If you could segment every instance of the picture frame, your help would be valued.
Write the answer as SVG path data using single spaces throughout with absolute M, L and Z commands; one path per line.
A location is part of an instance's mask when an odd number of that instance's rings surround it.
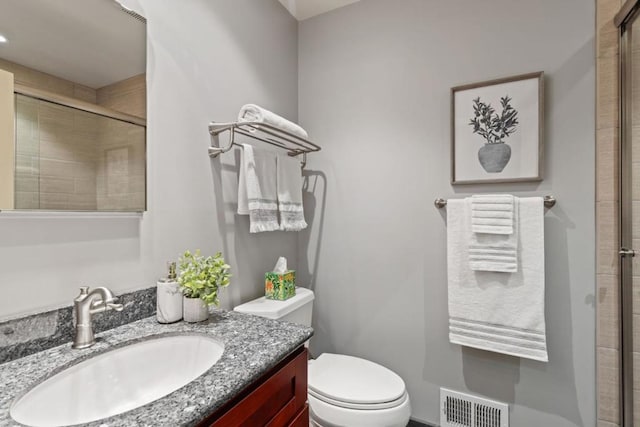
M 544 100 L 544 71 L 525 74 L 459 86 L 451 88 L 451 184 L 457 184 L 533 182 L 543 180 Z

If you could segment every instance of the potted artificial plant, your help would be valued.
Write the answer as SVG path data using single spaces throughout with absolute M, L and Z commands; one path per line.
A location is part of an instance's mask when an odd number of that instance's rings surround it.
M 510 104 L 511 99 L 508 95 L 499 99 L 503 110 L 499 115 L 490 104 L 481 101 L 479 97 L 473 100 L 474 117 L 470 120 L 469 125 L 473 127 L 473 133 L 478 134 L 484 138 L 486 142 L 478 151 L 479 162 L 486 171 L 490 173 L 500 173 L 508 163 L 511 156 L 511 147 L 503 141 L 515 132 L 518 124 L 518 112 Z
M 186 251 L 180 259 L 180 275 L 178 279 L 183 295 L 183 317 L 186 322 L 198 322 L 206 320 L 209 314 L 208 309 L 210 305 L 219 305 L 218 292 L 220 288 L 228 286 L 230 282 L 229 266 L 219 252 L 213 256 L 203 257 L 198 249 L 193 253 Z

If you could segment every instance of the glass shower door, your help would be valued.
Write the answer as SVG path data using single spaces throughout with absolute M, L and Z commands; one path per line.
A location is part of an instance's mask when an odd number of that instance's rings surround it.
M 621 203 L 620 230 L 622 325 L 621 329 L 622 341 L 622 391 L 623 427 L 640 426 L 640 366 L 634 367 L 634 360 L 640 361 L 640 340 L 634 340 L 634 335 L 640 332 L 640 299 L 634 300 L 634 295 L 640 296 L 640 253 L 636 253 L 640 248 L 640 20 L 636 11 L 622 28 L 621 51 L 621 103 L 620 198 Z

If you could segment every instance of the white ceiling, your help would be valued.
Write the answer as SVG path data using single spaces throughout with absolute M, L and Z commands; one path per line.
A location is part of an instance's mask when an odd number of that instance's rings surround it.
M 356 2 L 361 0 L 279 0 L 297 20 L 301 21 L 309 18 Z
M 121 11 L 117 3 L 111 0 L 1 0 L 3 6 L 0 15 L 0 33 L 8 39 L 9 43 L 0 43 L 0 58 L 4 59 L 94 88 L 99 88 L 146 71 L 146 25 Z

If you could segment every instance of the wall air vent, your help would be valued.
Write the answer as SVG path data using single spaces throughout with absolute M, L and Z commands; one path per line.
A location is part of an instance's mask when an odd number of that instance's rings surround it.
M 494 401 L 442 388 L 440 389 L 441 427 L 509 427 L 508 417 L 509 413 L 508 404 Z

